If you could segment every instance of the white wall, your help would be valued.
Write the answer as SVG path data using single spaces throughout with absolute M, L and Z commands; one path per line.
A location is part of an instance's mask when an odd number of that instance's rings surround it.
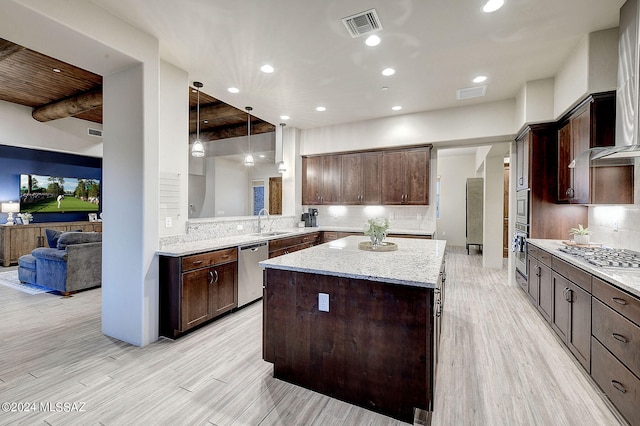
M 164 61 L 160 61 L 160 101 L 159 120 L 160 124 L 159 141 L 159 162 L 160 176 L 165 175 L 175 177 L 179 190 L 178 197 L 178 211 L 173 210 L 173 199 L 161 193 L 159 224 L 159 236 L 165 236 L 182 234 L 186 232 L 186 222 L 188 218 L 188 210 L 187 201 L 189 178 L 188 179 L 189 165 L 188 127 L 189 119 L 188 92 L 184 89 L 189 85 L 188 74 L 184 71 Z M 172 218 L 172 227 L 166 227 L 164 219 L 168 216 Z M 169 207 L 164 208 L 166 202 Z
M 554 78 L 548 78 L 534 81 L 529 81 L 524 84 L 516 97 L 516 128 L 519 129 L 526 123 L 535 123 L 551 121 L 555 120 L 554 113 Z
M 464 144 L 476 141 L 510 138 L 515 134 L 515 99 L 450 109 L 409 114 L 319 128 L 301 130 L 301 155 L 307 155 L 354 150 L 369 149 L 407 145 L 459 141 Z
M 440 217 L 436 219 L 438 236 L 439 239 L 447 240 L 447 244 L 451 246 L 466 246 L 466 179 L 476 177 L 476 155 L 461 155 L 443 156 L 440 150 L 437 162 L 437 173 L 440 178 Z
M 104 127 L 100 124 L 74 118 L 67 118 L 45 123 L 39 122 L 31 117 L 32 108 L 7 102 L 0 101 L 0 117 L 2 117 L 2 125 L 0 125 L 0 144 L 62 152 L 98 157 L 102 157 L 102 138 L 88 135 L 88 128 L 100 129 Z
M 247 215 L 248 208 L 249 174 L 246 169 L 238 167 L 238 161 L 221 157 L 215 158 L 215 217 L 228 216 L 243 216 Z

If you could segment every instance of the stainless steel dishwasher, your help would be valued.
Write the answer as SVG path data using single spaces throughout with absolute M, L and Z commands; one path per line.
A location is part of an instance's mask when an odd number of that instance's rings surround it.
M 239 247 L 238 276 L 238 307 L 243 306 L 263 296 L 263 269 L 258 264 L 260 261 L 268 259 L 268 242 L 261 242 L 253 244 Z

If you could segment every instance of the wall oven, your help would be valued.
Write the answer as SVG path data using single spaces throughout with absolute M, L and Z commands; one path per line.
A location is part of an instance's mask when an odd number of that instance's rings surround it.
M 517 203 L 516 219 L 514 237 L 512 245 L 512 251 L 514 251 L 516 271 L 516 279 L 522 287 L 526 286 L 527 274 L 527 239 L 529 236 L 529 197 L 530 195 L 528 190 L 517 191 L 516 199 Z

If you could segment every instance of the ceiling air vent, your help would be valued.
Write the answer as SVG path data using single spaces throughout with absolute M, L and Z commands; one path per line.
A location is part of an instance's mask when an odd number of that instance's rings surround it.
M 477 97 L 485 96 L 487 87 L 485 84 L 481 86 L 464 88 L 457 90 L 457 99 L 462 100 Z
M 96 129 L 88 128 L 88 134 L 89 136 L 102 137 L 103 135 L 103 134 L 102 130 Z
M 342 21 L 353 38 L 361 36 L 365 34 L 377 31 L 382 29 L 382 26 L 375 10 L 375 8 L 367 11 L 363 12 L 343 18 Z

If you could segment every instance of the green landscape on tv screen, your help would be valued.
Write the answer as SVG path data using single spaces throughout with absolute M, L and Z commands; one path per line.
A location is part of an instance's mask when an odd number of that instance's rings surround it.
M 85 212 L 99 212 L 100 181 L 96 179 L 90 179 L 59 177 L 30 174 L 22 174 L 20 178 L 20 212 L 42 213 Z

